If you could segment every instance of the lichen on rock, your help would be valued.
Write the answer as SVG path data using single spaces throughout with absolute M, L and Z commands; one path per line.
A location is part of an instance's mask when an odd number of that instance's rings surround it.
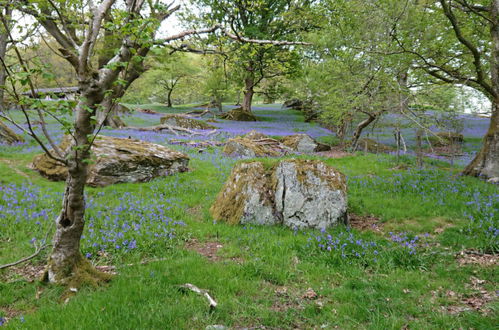
M 429 139 L 432 145 L 438 147 L 443 147 L 455 144 L 461 144 L 464 142 L 464 138 L 463 134 L 451 132 L 439 132 L 435 134 L 437 136 L 430 136 Z
M 216 127 L 205 122 L 205 121 L 192 118 L 182 115 L 174 114 L 170 114 L 162 117 L 160 119 L 161 124 L 165 124 L 184 128 L 189 129 L 205 129 L 203 130 L 212 129 L 216 129 Z
M 276 140 L 268 139 L 268 141 L 262 141 L 258 142 L 254 140 L 248 138 L 240 137 L 236 137 L 227 141 L 223 150 L 224 154 L 232 156 L 245 157 L 253 158 L 254 157 L 277 157 L 285 154 L 287 150 Z
M 361 151 L 365 151 L 371 153 L 387 153 L 395 151 L 396 150 L 392 147 L 381 143 L 369 138 L 362 138 L 358 140 L 357 145 L 357 150 Z
M 306 134 L 296 134 L 292 135 L 283 137 L 282 142 L 285 145 L 295 151 L 305 153 L 311 153 L 315 151 L 318 145 L 313 138 Z
M 262 133 L 255 130 L 252 130 L 244 135 L 243 136 L 244 138 L 252 140 L 258 140 L 268 138 L 270 137 Z
M 231 174 L 210 210 L 214 218 L 224 220 L 232 224 L 241 223 L 275 224 L 277 220 L 273 213 L 273 204 L 271 198 L 271 191 L 269 175 L 261 162 L 251 162 L 249 163 L 240 163 L 235 166 Z
M 223 220 L 231 223 L 280 224 L 293 228 L 312 228 L 323 229 L 341 223 L 347 223 L 347 192 L 345 176 L 333 168 L 318 160 L 309 160 L 287 159 L 267 168 L 262 162 L 241 163 L 236 166 L 210 210 L 215 220 Z
M 188 170 L 189 156 L 160 145 L 139 140 L 118 138 L 103 136 L 97 136 L 91 149 L 92 155 L 88 171 L 87 184 L 91 186 L 105 186 L 116 183 L 137 182 L 146 182 L 158 177 L 170 175 Z M 35 157 L 31 166 L 43 176 L 54 181 L 66 180 L 67 175 L 67 167 L 49 158 L 45 153 Z M 61 144 L 60 148 L 66 155 L 70 152 L 71 138 L 66 136 Z

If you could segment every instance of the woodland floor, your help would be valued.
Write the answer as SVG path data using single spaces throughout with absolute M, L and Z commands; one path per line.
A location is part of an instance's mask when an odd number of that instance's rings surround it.
M 63 287 L 43 284 L 38 281 L 46 256 L 46 251 L 27 263 L 0 272 L 0 325 L 23 329 L 203 329 L 210 325 L 223 325 L 232 329 L 292 329 L 296 328 L 353 329 L 431 329 L 454 328 L 492 329 L 499 325 L 498 310 L 499 193 L 496 186 L 471 178 L 458 176 L 463 162 L 426 158 L 424 168 L 417 168 L 413 155 L 403 155 L 398 161 L 394 155 L 332 152 L 297 157 L 321 159 L 348 175 L 351 228 L 336 228 L 324 232 L 273 227 L 233 226 L 214 221 L 208 211 L 234 164 L 240 160 L 223 157 L 220 147 L 199 148 L 170 144 L 171 139 L 220 140 L 255 129 L 275 137 L 302 132 L 326 142 L 333 142 L 330 131 L 304 122 L 300 113 L 274 106 L 256 106 L 255 113 L 263 120 L 252 125 L 219 121 L 220 133 L 214 136 L 185 138 L 160 133 L 104 129 L 103 134 L 138 138 L 166 145 L 189 154 L 191 171 L 141 184 L 123 184 L 87 190 L 87 222 L 82 244 L 82 252 L 98 269 L 117 274 L 109 284 L 98 288 L 83 286 L 72 291 Z M 52 234 L 52 224 L 60 204 L 64 183 L 48 182 L 26 167 L 34 155 L 41 152 L 33 142 L 15 146 L 0 145 L 0 265 L 33 253 L 34 246 Z M 124 119 L 137 127 L 158 124 L 160 115 L 136 113 Z M 205 298 L 179 287 L 187 282 L 206 290 L 219 304 L 211 310 Z M 473 122 L 473 129 L 465 132 L 467 158 L 477 149 L 477 127 L 487 126 Z M 160 112 L 184 112 L 191 108 L 182 106 L 171 111 L 157 104 L 145 107 Z M 370 135 L 388 139 L 391 133 L 387 129 Z M 62 134 L 52 123 L 51 131 L 60 138 Z

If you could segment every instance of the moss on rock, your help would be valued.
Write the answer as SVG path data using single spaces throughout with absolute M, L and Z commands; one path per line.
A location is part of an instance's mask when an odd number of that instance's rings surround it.
M 283 151 L 279 144 L 276 140 L 274 144 L 270 143 L 258 143 L 253 140 L 247 138 L 241 137 L 236 137 L 227 141 L 223 150 L 224 154 L 233 156 L 256 157 L 277 157 L 282 155 Z
M 165 124 L 173 126 L 176 126 L 188 129 L 205 129 L 203 130 L 212 129 L 217 129 L 214 126 L 209 124 L 204 121 L 177 114 L 164 115 L 160 120 L 161 124 Z
M 94 187 L 127 182 L 147 182 L 157 177 L 171 175 L 178 172 L 183 172 L 188 170 L 189 157 L 182 153 L 170 149 L 160 145 L 133 139 L 127 139 L 102 136 L 98 136 L 92 147 L 92 157 L 88 171 L 87 184 Z M 46 154 L 35 156 L 31 167 L 50 180 L 58 181 L 65 180 L 67 176 L 67 170 L 65 166 L 49 158 Z M 59 148 L 67 155 L 70 149 L 70 137 L 65 137 Z
M 229 178 L 216 199 L 210 210 L 214 219 L 226 221 L 232 224 L 243 223 L 266 224 L 281 224 L 294 228 L 325 228 L 346 221 L 347 194 L 346 179 L 344 175 L 321 161 L 317 160 L 286 159 L 268 164 L 260 162 L 239 163 L 233 170 Z
M 241 108 L 236 108 L 218 116 L 219 118 L 227 120 L 242 121 L 257 121 L 257 120 L 256 116 L 252 113 L 247 111 L 245 111 Z
M 369 138 L 362 138 L 358 140 L 357 146 L 357 150 L 362 151 L 366 151 L 372 153 L 387 153 L 395 151 L 396 150 L 392 147 L 381 143 Z
M 24 142 L 24 139 L 20 136 L 18 135 L 2 122 L 0 120 L 0 143 L 12 144 L 16 143 L 20 143 Z

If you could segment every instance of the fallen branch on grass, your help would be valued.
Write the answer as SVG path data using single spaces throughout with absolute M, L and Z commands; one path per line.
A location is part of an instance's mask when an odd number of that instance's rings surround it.
M 0 265 L 0 270 L 3 269 L 5 269 L 23 263 L 32 259 L 39 255 L 43 250 L 49 246 L 51 245 L 49 244 L 44 244 L 39 247 L 36 247 L 36 248 L 35 252 L 31 255 L 29 256 L 16 261 L 8 264 Z
M 189 117 L 202 117 L 207 114 L 210 114 L 214 116 L 216 115 L 210 110 L 206 109 L 207 110 L 195 110 L 187 112 L 183 115 L 185 115 Z
M 206 133 L 200 132 L 196 132 L 186 128 L 164 124 L 154 126 L 146 127 L 128 127 L 125 129 L 130 129 L 142 131 L 150 131 L 159 132 L 165 130 L 167 130 L 177 136 L 179 135 L 183 135 L 196 136 L 194 135 L 208 136 L 213 134 L 217 132 L 217 129 L 213 130 Z
M 216 308 L 218 304 L 217 303 L 208 293 L 207 290 L 205 290 L 201 289 L 194 285 L 189 283 L 187 283 L 185 284 L 180 286 L 181 288 L 189 290 L 204 296 L 208 300 L 210 307 L 210 309 L 212 309 Z

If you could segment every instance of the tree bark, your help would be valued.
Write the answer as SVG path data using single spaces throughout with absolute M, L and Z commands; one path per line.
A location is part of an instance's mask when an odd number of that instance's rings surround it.
M 6 80 L 6 74 L 5 67 L 0 64 L 0 111 L 5 111 L 5 101 L 4 96 L 5 98 L 4 88 Z M 8 37 L 8 33 L 0 26 L 0 57 L 5 60 L 6 52 L 7 54 Z M 11 13 L 11 9 L 8 7 L 4 8 L 6 9 L 2 9 L 4 17 L 10 17 Z
M 74 146 L 71 150 L 68 159 L 68 174 L 61 212 L 56 220 L 56 232 L 53 239 L 53 248 L 49 258 L 46 275 L 49 282 L 65 283 L 68 279 L 78 280 L 78 275 L 82 274 L 86 262 L 80 251 L 80 240 L 84 227 L 85 203 L 84 190 L 87 177 L 88 159 L 90 158 L 89 137 L 93 132 L 95 127 L 92 123 L 91 117 L 95 115 L 96 107 L 103 99 L 103 92 L 89 91 L 83 93 L 76 107 L 76 113 L 74 137 Z M 97 272 L 92 268 L 88 267 L 87 271 Z
M 172 102 L 172 98 L 171 98 L 172 96 L 173 88 L 167 90 L 167 107 L 171 108 L 173 106 Z
M 492 44 L 490 65 L 491 69 L 491 83 L 493 94 L 490 125 L 487 132 L 484 137 L 482 147 L 470 164 L 465 169 L 463 172 L 464 175 L 474 176 L 489 179 L 499 180 L 499 0 L 493 0 L 490 9 L 490 17 Z
M 122 110 L 122 106 L 113 100 L 114 97 L 113 94 L 105 97 L 103 101 L 101 102 L 101 106 L 103 110 L 97 112 L 97 117 L 98 123 L 104 126 L 108 126 L 114 128 L 122 128 L 127 126 L 125 122 L 121 119 L 120 115 L 123 111 Z
M 245 87 L 243 99 L 242 106 L 243 111 L 251 112 L 252 110 L 252 101 L 254 94 L 254 79 L 253 77 L 249 77 L 245 79 Z
M 486 179 L 493 179 L 497 180 L 499 177 L 499 99 L 497 99 L 493 102 L 492 109 L 492 114 L 488 130 L 483 140 L 482 147 L 470 164 L 464 169 L 463 174 L 466 175 L 478 177 L 482 177 Z
M 374 122 L 377 117 L 376 115 L 368 114 L 369 117 L 364 120 L 358 124 L 356 128 L 352 137 L 352 144 L 351 142 L 352 149 L 354 152 L 357 148 L 357 144 L 363 130 L 373 122 Z

